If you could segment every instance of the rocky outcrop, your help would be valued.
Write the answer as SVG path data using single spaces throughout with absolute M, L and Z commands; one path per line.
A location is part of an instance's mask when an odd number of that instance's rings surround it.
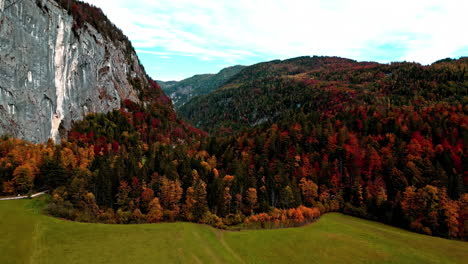
M 124 41 L 111 40 L 87 23 L 80 27 L 77 26 L 72 16 L 56 2 L 52 0 L 0 0 L 0 134 L 7 134 L 34 142 L 43 142 L 50 138 L 59 140 L 65 130 L 69 128 L 74 120 L 82 119 L 89 112 L 107 112 L 120 107 L 122 100 L 127 99 L 138 102 L 138 92 L 130 83 L 139 78 L 140 83 L 147 83 L 146 75 L 133 49 Z

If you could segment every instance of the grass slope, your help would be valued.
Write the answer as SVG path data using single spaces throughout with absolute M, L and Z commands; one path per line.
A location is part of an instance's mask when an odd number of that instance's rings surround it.
M 336 213 L 324 215 L 318 222 L 305 227 L 275 230 L 256 230 L 236 232 L 228 232 L 217 230 L 207 226 L 187 223 L 170 223 L 146 225 L 111 225 L 76 223 L 53 218 L 39 213 L 41 199 L 30 200 L 0 201 L 0 263 L 184 263 L 463 263 L 468 257 L 468 243 L 420 235 L 374 222 L 364 220 Z

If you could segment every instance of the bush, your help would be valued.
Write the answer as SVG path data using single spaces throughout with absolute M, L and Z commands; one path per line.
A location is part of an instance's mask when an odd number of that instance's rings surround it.
M 369 216 L 365 207 L 355 207 L 350 203 L 345 203 L 345 205 L 343 211 L 346 215 L 347 214 L 363 218 L 369 218 Z
M 320 217 L 321 214 L 319 209 L 315 207 L 314 208 L 310 208 L 303 206 L 299 206 L 298 208 L 284 209 L 274 209 L 268 213 L 262 213 L 250 216 L 244 220 L 245 225 L 251 228 L 276 228 L 293 227 L 300 226 L 313 221 Z
M 56 217 L 68 219 L 75 220 L 77 216 L 77 213 L 72 204 L 68 201 L 66 201 L 62 203 L 58 203 L 54 201 L 53 201 L 46 207 L 45 211 L 49 214 Z
M 240 213 L 238 214 L 230 214 L 226 216 L 226 217 L 222 219 L 224 224 L 228 226 L 231 226 L 239 224 L 243 222 L 245 217 L 241 214 Z
M 212 212 L 207 211 L 203 216 L 201 220 L 200 219 L 200 223 L 209 225 L 219 228 L 225 229 L 226 227 L 223 222 L 221 218 L 216 215 L 211 213 Z
M 115 214 L 113 209 L 109 208 L 108 209 L 104 211 L 100 211 L 98 217 L 98 222 L 102 223 L 111 224 L 116 224 L 117 222 Z
M 129 223 L 130 218 L 131 216 L 131 212 L 122 210 L 123 209 L 118 209 L 116 213 L 117 222 L 120 224 L 125 224 Z

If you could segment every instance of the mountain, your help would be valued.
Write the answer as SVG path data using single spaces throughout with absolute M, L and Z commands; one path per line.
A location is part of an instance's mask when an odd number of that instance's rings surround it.
M 265 63 L 245 69 L 216 91 L 193 101 L 203 102 L 192 113 L 196 115 L 204 111 L 203 123 L 212 133 L 211 137 L 178 118 L 168 98 L 152 80 L 140 93 L 140 102 L 124 100 L 121 108 L 107 113 L 88 114 L 84 120 L 74 122 L 67 139 L 59 144 L 33 144 L 9 137 L 0 137 L 0 184 L 2 194 L 13 195 L 48 189 L 53 193 L 46 210 L 51 215 L 76 221 L 129 224 L 182 220 L 207 224 L 222 228 L 241 224 L 245 227 L 291 227 L 310 223 L 326 212 L 338 212 L 379 221 L 426 234 L 451 238 L 468 239 L 468 185 L 466 143 L 467 58 L 424 66 L 413 63 L 378 64 L 331 57 L 303 57 L 279 62 Z
M 386 105 L 390 103 L 400 106 L 411 105 L 415 98 L 420 98 L 425 106 L 436 102 L 465 103 L 463 99 L 467 94 L 466 70 L 468 59 L 464 58 L 457 60 L 434 63 L 432 66 L 423 66 L 413 63 L 402 63 L 382 64 L 371 62 L 359 62 L 352 60 L 334 57 L 300 57 L 282 61 L 278 60 L 249 66 L 233 77 L 217 90 L 207 95 L 196 97 L 179 109 L 180 113 L 200 128 L 213 134 L 224 129 L 233 131 L 266 123 L 271 124 L 288 118 L 297 113 L 316 113 L 321 115 L 325 113 L 343 111 L 344 106 L 369 105 Z
M 79 2 L 64 0 L 22 1 L 1 1 L 0 32 L 1 132 L 36 142 L 45 142 L 50 136 L 57 141 L 38 144 L 7 136 L 0 137 L 0 195 L 28 194 L 41 190 L 51 190 L 45 212 L 57 217 L 84 222 L 132 224 L 182 220 L 207 224 L 220 228 L 239 225 L 249 228 L 273 228 L 298 226 L 313 222 L 325 212 L 339 212 L 379 221 L 426 234 L 451 238 L 468 239 L 468 172 L 467 137 L 468 58 L 441 61 L 428 66 L 407 62 L 383 64 L 332 57 L 302 57 L 252 65 L 229 77 L 222 77 L 221 86 L 211 93 L 197 97 L 181 107 L 181 112 L 210 135 L 179 118 L 171 102 L 159 85 L 145 74 L 129 41 L 97 8 Z
M 135 102 L 140 102 L 140 88 L 148 85 L 149 80 L 135 53 L 127 37 L 107 19 L 100 9 L 81 2 L 63 0 L 12 1 L 1 0 L 0 21 L 0 134 L 7 134 L 34 142 L 44 142 L 49 138 L 59 140 L 71 126 L 74 121 L 82 119 L 86 114 L 96 112 L 107 112 L 120 107 L 125 98 Z
M 219 73 L 215 74 L 208 74 L 196 75 L 178 82 L 176 81 L 167 81 L 169 82 L 158 81 L 160 86 L 171 99 L 173 103 L 175 108 L 179 108 L 185 104 L 189 101 L 194 97 L 201 95 L 207 94 L 221 86 L 226 82 L 233 76 L 240 72 L 245 66 L 236 65 L 238 66 L 234 66 L 222 69 Z

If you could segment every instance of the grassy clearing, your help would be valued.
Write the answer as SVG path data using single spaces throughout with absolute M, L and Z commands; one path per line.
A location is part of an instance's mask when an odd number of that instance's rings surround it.
M 421 235 L 377 223 L 335 213 L 325 215 L 316 223 L 304 227 L 273 230 L 253 230 L 237 232 L 220 231 L 207 226 L 187 223 L 175 223 L 132 225 L 111 225 L 78 223 L 57 219 L 40 214 L 41 199 L 27 200 L 0 201 L 0 264 L 15 263 L 465 263 L 468 258 L 468 243 Z

